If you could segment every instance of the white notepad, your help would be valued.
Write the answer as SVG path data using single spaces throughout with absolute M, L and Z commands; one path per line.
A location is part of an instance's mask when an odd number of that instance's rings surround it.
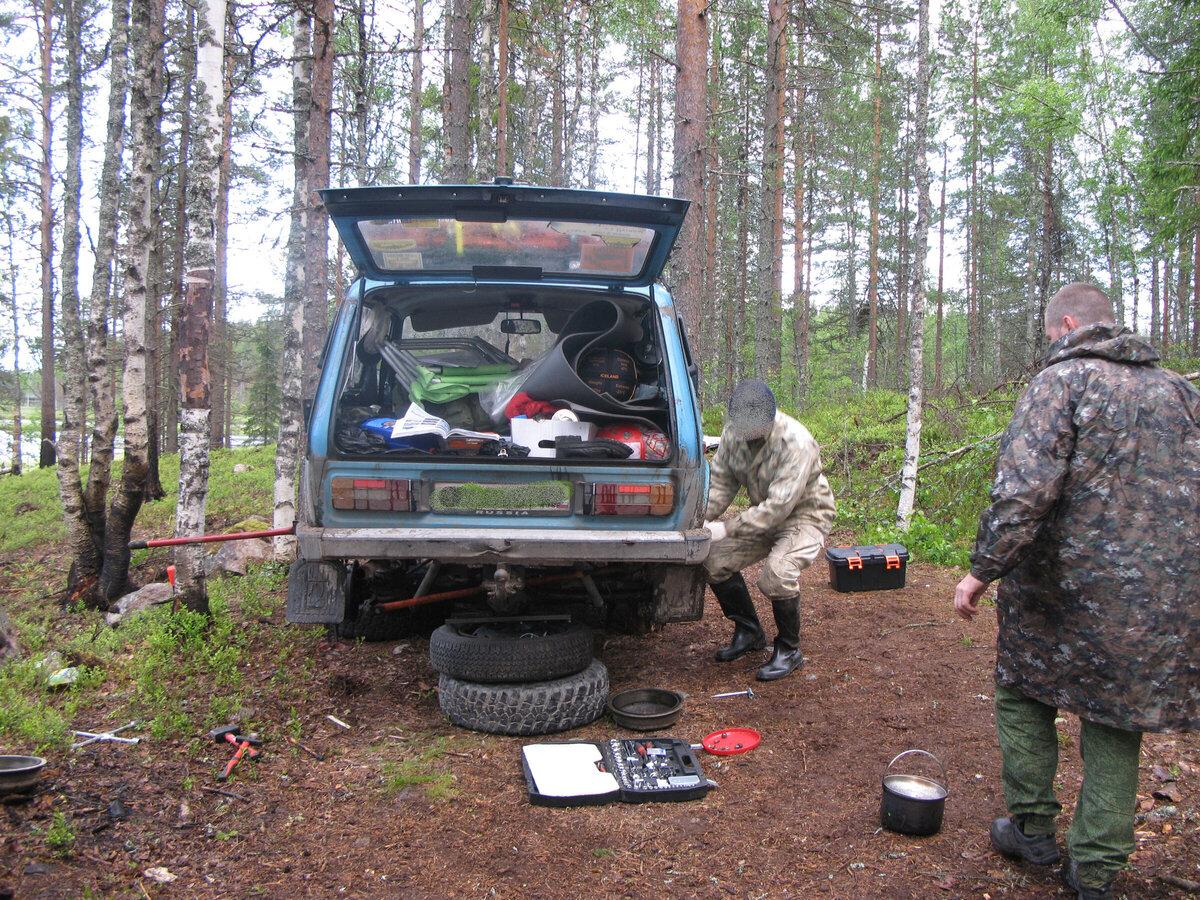
M 619 783 L 612 773 L 601 771 L 597 765 L 603 758 L 599 746 L 594 743 L 573 743 L 531 744 L 522 747 L 522 754 L 538 792 L 545 796 L 567 797 L 576 796 L 594 796 L 619 791 Z

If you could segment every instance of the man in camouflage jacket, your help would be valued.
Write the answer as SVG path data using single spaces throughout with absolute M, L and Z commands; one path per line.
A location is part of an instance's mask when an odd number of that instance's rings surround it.
M 759 681 L 782 678 L 804 663 L 799 646 L 800 611 L 798 575 L 814 561 L 832 524 L 835 508 L 834 496 L 824 476 L 817 444 L 804 425 L 778 410 L 770 387 L 759 381 L 745 381 L 736 386 L 730 398 L 720 445 L 710 465 L 710 484 L 705 518 L 712 540 L 705 565 L 707 576 L 724 614 L 736 625 L 730 645 L 716 652 L 717 661 L 729 661 L 765 647 L 765 636 L 740 570 L 753 563 L 764 559 L 757 587 L 772 603 L 777 634 L 771 659 L 755 673 Z M 743 486 L 750 502 L 748 508 L 721 522 L 720 517 Z
M 1157 365 L 1158 355 L 1147 341 L 1114 324 L 1109 297 L 1092 285 L 1074 284 L 1059 290 L 1046 309 L 1046 332 L 1051 341 L 1044 367 L 1027 388 L 1002 439 L 991 504 L 981 517 L 970 571 L 956 589 L 955 607 L 966 618 L 975 616 L 985 585 L 999 578 L 995 709 L 1009 817 L 993 822 L 991 841 L 1002 854 L 1048 865 L 1060 859 L 1053 833 L 1059 806 L 1053 790 L 1058 748 L 1054 719 L 1058 709 L 1080 716 L 1084 780 L 1066 842 L 1068 857 L 1061 878 L 1083 899 L 1111 897 L 1113 880 L 1133 850 L 1138 758 L 1142 732 L 1200 731 L 1200 557 L 1193 543 L 1200 532 L 1200 394 L 1180 376 Z

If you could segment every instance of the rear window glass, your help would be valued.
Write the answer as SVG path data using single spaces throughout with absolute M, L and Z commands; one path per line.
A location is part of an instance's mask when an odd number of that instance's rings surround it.
M 476 267 L 533 267 L 545 274 L 584 274 L 629 278 L 641 273 L 655 237 L 654 229 L 628 225 L 521 219 L 499 223 L 462 222 L 449 218 L 397 218 L 360 221 L 357 226 L 376 267 L 383 272 L 428 272 L 469 273 Z

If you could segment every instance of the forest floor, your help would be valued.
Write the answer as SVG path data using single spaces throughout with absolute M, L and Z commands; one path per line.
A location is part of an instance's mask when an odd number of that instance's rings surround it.
M 823 560 L 804 575 L 802 642 L 808 664 L 790 677 L 767 685 L 752 678 L 765 653 L 720 665 L 711 658 L 731 632 L 710 596 L 703 621 L 670 625 L 649 636 L 597 635 L 596 656 L 608 666 L 613 690 L 657 685 L 686 693 L 685 713 L 663 734 L 697 743 L 710 732 L 739 725 L 759 730 L 762 744 L 740 755 L 697 754 L 705 774 L 719 785 L 699 800 L 548 809 L 531 804 L 520 763 L 521 747 L 534 739 L 475 734 L 452 726 L 440 712 L 425 638 L 330 647 L 318 628 L 298 632 L 290 657 L 246 660 L 247 682 L 259 681 L 252 720 L 277 725 L 258 760 L 241 763 L 227 783 L 215 780 L 231 752 L 206 741 L 98 743 L 52 756 L 32 797 L 8 798 L 0 811 L 0 898 L 160 897 L 573 898 L 1034 898 L 1065 897 L 1055 870 L 1001 859 L 989 846 L 988 825 L 1004 811 L 992 714 L 995 614 L 990 606 L 971 624 L 959 620 L 951 608 L 958 571 L 912 563 L 903 590 L 866 593 L 835 593 Z M 1200 891 L 1200 736 L 1148 735 L 1144 743 L 1137 821 L 1137 852 L 1117 883 L 1116 898 L 1184 897 Z M 881 779 L 897 753 L 926 750 L 944 765 L 948 793 L 941 830 L 928 838 L 902 835 L 880 828 Z M 1065 829 L 1081 777 L 1076 719 L 1062 721 L 1059 783 Z M 596 740 L 644 736 L 618 728 L 606 717 L 554 740 Z M 104 695 L 82 700 L 77 713 L 88 722 L 113 722 Z M 912 771 L 943 777 L 927 755 L 909 754 L 891 772 Z M 56 854 L 46 837 L 66 827 L 75 838 L 69 849 Z M 275 690 L 282 676 L 306 698 L 299 706 Z M 710 696 L 753 686 L 755 698 Z M 754 592 L 769 630 L 770 606 Z M 270 618 L 283 628 L 281 601 Z

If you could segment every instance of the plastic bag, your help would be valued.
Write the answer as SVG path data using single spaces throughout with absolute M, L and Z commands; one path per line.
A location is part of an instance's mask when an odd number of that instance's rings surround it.
M 493 424 L 500 425 L 508 422 L 505 412 L 507 405 L 520 390 L 526 379 L 537 365 L 537 361 L 515 372 L 510 376 L 488 387 L 479 390 L 478 397 L 483 410 L 488 416 Z

